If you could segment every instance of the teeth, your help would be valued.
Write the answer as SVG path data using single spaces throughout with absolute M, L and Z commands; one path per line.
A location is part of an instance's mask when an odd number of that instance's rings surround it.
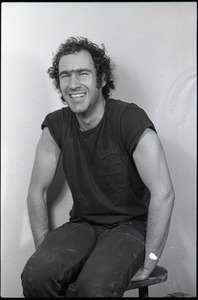
M 73 98 L 81 97 L 85 95 L 85 93 L 80 93 L 82 94 L 71 94 L 70 96 Z

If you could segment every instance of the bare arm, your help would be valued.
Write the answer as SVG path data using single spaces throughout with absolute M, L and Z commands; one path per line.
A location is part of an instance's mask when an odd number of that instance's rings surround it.
M 143 181 L 150 191 L 151 195 L 148 214 L 147 229 L 145 249 L 145 259 L 143 268 L 139 270 L 133 278 L 133 281 L 138 280 L 142 280 L 148 278 L 151 273 L 154 269 L 161 255 L 167 238 L 174 201 L 174 192 L 169 173 L 163 149 L 157 134 L 152 129 L 147 129 L 142 136 L 133 154 L 134 160 L 139 173 Z M 155 255 L 153 260 L 150 256 L 152 252 Z M 156 255 L 157 259 L 155 259 Z
M 46 203 L 47 193 L 49 187 L 53 179 L 56 170 L 60 155 L 60 150 L 56 143 L 49 132 L 48 128 L 44 128 L 37 146 L 36 151 L 35 159 L 33 167 L 32 174 L 29 187 L 27 200 L 28 210 L 31 228 L 36 248 L 40 245 L 49 231 L 48 220 L 47 207 Z

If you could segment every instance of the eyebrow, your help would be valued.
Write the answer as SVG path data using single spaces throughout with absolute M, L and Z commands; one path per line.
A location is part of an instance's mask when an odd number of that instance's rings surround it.
M 79 73 L 85 71 L 91 73 L 92 71 L 90 69 L 86 68 L 82 68 L 80 69 L 71 70 L 69 71 L 65 70 L 61 72 L 60 71 L 59 77 L 65 74 L 70 74 L 74 72 L 75 73 Z

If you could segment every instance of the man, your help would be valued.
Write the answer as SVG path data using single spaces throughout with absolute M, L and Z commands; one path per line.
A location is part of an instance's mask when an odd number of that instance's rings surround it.
M 37 148 L 27 200 L 30 222 L 36 247 L 36 251 L 28 261 L 22 273 L 22 284 L 25 297 L 65 297 L 67 288 L 69 283 L 77 280 L 76 289 L 76 297 L 122 297 L 130 280 L 142 280 L 147 278 L 154 269 L 160 257 L 167 237 L 174 200 L 174 193 L 164 153 L 154 126 L 144 111 L 135 104 L 109 98 L 110 89 L 114 89 L 112 74 L 111 61 L 105 53 L 105 48 L 101 48 L 84 38 L 72 38 L 62 44 L 54 58 L 53 65 L 48 71 L 50 76 L 54 81 L 55 86 L 61 94 L 62 101 L 69 106 L 48 114 L 42 125 L 43 130 Z M 60 155 L 62 155 L 63 167 L 66 178 L 72 194 L 74 203 L 70 215 L 70 221 L 49 232 L 47 210 L 46 206 L 48 189 L 55 174 Z

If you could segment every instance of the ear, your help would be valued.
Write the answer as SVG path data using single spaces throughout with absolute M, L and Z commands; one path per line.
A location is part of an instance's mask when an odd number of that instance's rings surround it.
M 97 88 L 101 89 L 102 88 L 106 85 L 106 76 L 104 73 L 100 79 L 97 78 Z
M 107 81 L 106 76 L 107 75 L 103 74 L 102 79 L 102 87 L 104 87 L 105 86 Z

